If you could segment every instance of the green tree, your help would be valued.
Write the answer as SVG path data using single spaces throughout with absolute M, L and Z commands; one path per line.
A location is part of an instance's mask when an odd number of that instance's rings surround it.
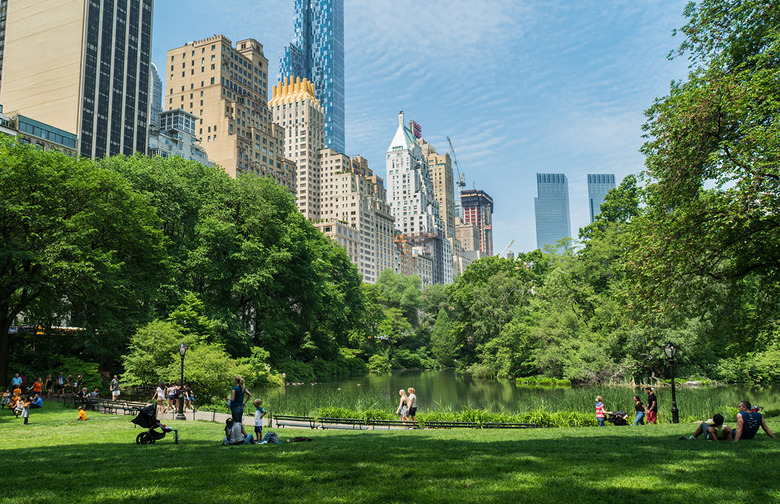
M 87 329 L 75 352 L 83 352 L 85 357 L 107 361 L 121 354 L 124 343 L 136 324 L 147 320 L 149 307 L 153 304 L 159 282 L 165 277 L 164 253 L 158 219 L 152 207 L 117 174 L 99 167 L 93 161 L 77 159 L 58 152 L 45 152 L 3 137 L 0 141 L 0 234 L 3 238 L 0 250 L 0 381 L 4 382 L 8 377 L 9 328 L 19 314 L 23 314 L 28 321 L 56 325 L 62 320 Z

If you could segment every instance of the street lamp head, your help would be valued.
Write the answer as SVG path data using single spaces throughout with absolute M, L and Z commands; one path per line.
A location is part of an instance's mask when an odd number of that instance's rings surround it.
M 188 348 L 186 344 L 185 343 L 181 343 L 179 346 L 179 352 L 182 359 L 184 359 L 186 352 Z
M 677 350 L 676 346 L 671 342 L 668 342 L 664 347 L 664 352 L 667 357 L 667 358 L 672 359 L 675 357 Z

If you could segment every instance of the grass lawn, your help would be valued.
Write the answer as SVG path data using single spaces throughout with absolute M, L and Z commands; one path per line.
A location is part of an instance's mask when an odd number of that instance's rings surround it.
M 0 503 L 66 503 L 95 502 L 300 503 L 494 503 L 562 503 L 617 502 L 688 503 L 780 502 L 780 440 L 771 440 L 761 431 L 755 440 L 736 443 L 712 443 L 677 440 L 695 430 L 691 424 L 628 427 L 504 430 L 325 431 L 275 428 L 284 444 L 221 447 L 222 425 L 208 422 L 171 422 L 180 431 L 181 441 L 175 446 L 172 434 L 152 445 L 136 445 L 134 439 L 140 430 L 130 423 L 131 416 L 113 416 L 91 413 L 87 422 L 76 422 L 77 412 L 54 403 L 32 413 L 27 428 L 7 410 L 0 411 L 0 473 L 4 482 Z M 309 436 L 314 442 L 286 443 L 288 437 Z M 780 431 L 780 421 L 769 421 L 774 432 Z

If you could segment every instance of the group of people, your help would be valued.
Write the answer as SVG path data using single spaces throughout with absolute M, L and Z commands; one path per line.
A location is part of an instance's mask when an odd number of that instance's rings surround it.
M 225 433 L 223 443 L 228 445 L 243 444 L 253 444 L 264 441 L 262 430 L 263 430 L 263 419 L 267 412 L 262 406 L 263 402 L 258 398 L 252 402 L 255 407 L 254 418 L 254 435 L 251 433 L 247 433 L 243 425 L 243 421 L 245 406 L 248 403 L 252 396 L 251 392 L 246 389 L 243 377 L 237 374 L 234 378 L 234 385 L 228 398 L 228 403 L 231 413 L 231 417 L 226 420 Z
M 157 413 L 165 413 L 169 411 L 176 411 L 178 400 L 183 397 L 184 405 L 183 405 L 185 412 L 188 408 L 194 410 L 194 396 L 191 388 L 188 384 L 181 385 L 177 382 L 167 384 L 163 381 L 159 381 L 152 399 L 152 403 L 156 402 L 158 407 Z
M 647 402 L 644 404 L 638 395 L 633 396 L 635 416 L 634 421 L 634 425 L 645 425 L 645 417 L 648 423 L 657 424 L 657 419 L 658 405 L 657 398 L 651 387 L 647 386 L 645 390 L 647 394 Z M 603 398 L 599 395 L 596 399 L 596 417 L 599 426 L 604 427 L 607 416 L 615 412 L 606 411 L 603 402 Z M 627 419 L 628 415 L 624 413 L 623 418 Z
M 416 422 L 417 402 L 417 397 L 415 393 L 415 389 L 412 387 L 408 387 L 408 393 L 402 389 L 399 390 L 400 401 L 396 413 L 399 417 L 399 421 L 409 422 L 407 421 Z
M 43 402 L 41 396 L 37 393 L 33 393 L 23 394 L 21 389 L 17 385 L 13 385 L 13 390 L 5 389 L 2 398 L 2 407 L 7 408 L 12 410 L 15 416 L 23 418 L 25 426 L 29 424 L 29 409 L 43 408 Z
M 753 439 L 758 432 L 759 426 L 771 438 L 776 438 L 760 412 L 760 408 L 756 408 L 752 407 L 750 402 L 746 401 L 741 401 L 738 406 L 738 411 L 736 421 L 736 427 L 732 428 L 724 424 L 724 417 L 720 414 L 715 414 L 712 419 L 703 422 L 698 426 L 693 435 L 687 438 L 683 437 L 679 439 L 695 440 L 704 434 L 704 438 L 709 441 L 736 441 Z

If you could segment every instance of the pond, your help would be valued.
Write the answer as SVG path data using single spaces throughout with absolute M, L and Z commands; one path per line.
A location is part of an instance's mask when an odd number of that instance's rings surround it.
M 383 409 L 394 412 L 397 406 L 399 389 L 415 388 L 420 412 L 433 411 L 456 411 L 468 408 L 505 412 L 522 413 L 542 407 L 549 411 L 568 411 L 593 412 L 596 395 L 602 395 L 607 409 L 631 411 L 633 406 L 632 396 L 636 394 L 644 401 L 646 397 L 643 389 L 626 386 L 600 386 L 544 388 L 518 387 L 513 380 L 486 380 L 448 370 L 436 371 L 404 370 L 383 374 L 374 374 L 335 381 L 259 390 L 254 392 L 263 398 L 266 409 L 279 414 L 311 415 L 319 408 L 335 406 L 356 410 Z M 717 411 L 730 416 L 740 400 L 747 400 L 777 414 L 780 409 L 780 386 L 762 388 L 738 386 L 691 388 L 677 386 L 676 396 L 681 421 L 710 418 Z M 671 388 L 662 386 L 656 391 L 659 403 L 659 421 L 670 421 Z

